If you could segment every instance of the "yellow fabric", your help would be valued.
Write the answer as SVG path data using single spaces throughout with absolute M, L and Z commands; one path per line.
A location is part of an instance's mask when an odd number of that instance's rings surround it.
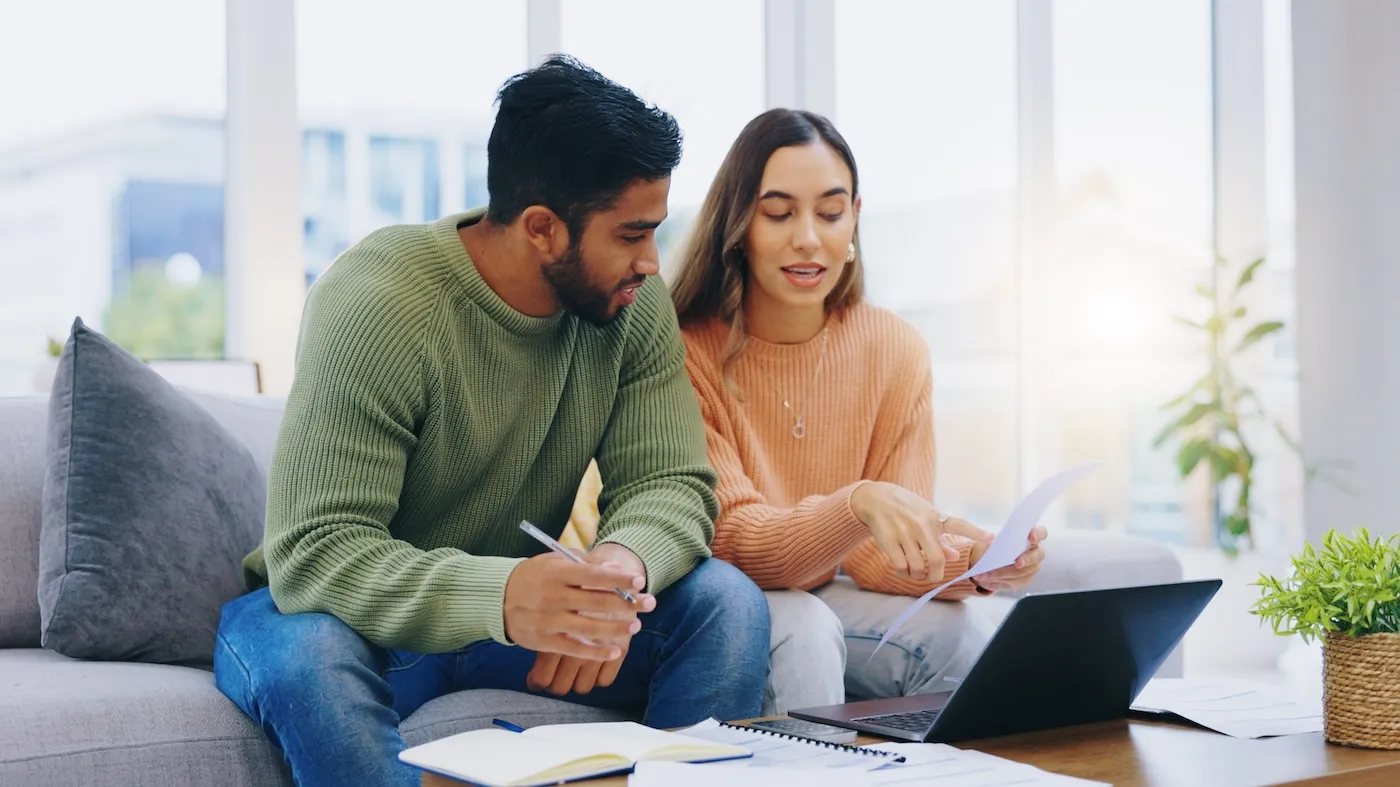
M 591 462 L 580 484 L 571 513 L 570 520 L 560 538 L 560 542 L 567 547 L 586 550 L 591 547 L 596 537 L 599 520 L 598 497 L 601 490 L 601 479 L 596 462 Z

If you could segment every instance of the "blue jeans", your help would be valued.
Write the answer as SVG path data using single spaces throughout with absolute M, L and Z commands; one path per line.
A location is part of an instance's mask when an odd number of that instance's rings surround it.
M 537 654 L 487 639 L 449 653 L 427 655 L 381 648 L 368 642 L 338 618 L 326 613 L 281 614 L 265 588 L 229 602 L 223 609 L 213 657 L 217 687 L 249 715 L 284 753 L 297 785 L 419 785 L 420 773 L 396 759 L 405 746 L 398 724 L 426 702 L 445 694 L 466 689 L 505 689 L 528 692 L 525 681 Z M 659 728 L 687 725 L 712 716 L 723 720 L 758 716 L 767 675 L 770 632 L 767 604 L 758 588 L 735 567 L 711 558 L 657 596 L 656 610 L 643 616 L 614 684 L 580 695 L 570 693 L 562 699 L 607 709 L 644 709 L 644 723 Z

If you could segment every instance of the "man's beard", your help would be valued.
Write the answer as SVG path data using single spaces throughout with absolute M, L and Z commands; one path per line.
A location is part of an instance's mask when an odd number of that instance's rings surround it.
M 545 265 L 542 270 L 544 277 L 565 310 L 586 320 L 597 327 L 604 327 L 617 318 L 621 310 L 612 308 L 613 298 L 617 290 L 606 292 L 594 285 L 589 279 L 584 267 L 580 244 L 575 243 L 558 259 Z

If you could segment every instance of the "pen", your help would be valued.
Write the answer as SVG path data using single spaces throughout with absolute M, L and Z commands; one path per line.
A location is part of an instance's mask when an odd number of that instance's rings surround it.
M 564 556 L 576 563 L 587 563 L 584 559 L 564 546 L 529 522 L 522 520 L 520 524 L 520 528 L 553 551 Z M 613 592 L 630 603 L 636 604 L 636 599 L 629 591 L 619 588 L 613 588 Z
M 493 720 L 493 724 L 494 724 L 512 732 L 522 733 L 526 730 L 519 726 L 504 720 L 498 718 Z

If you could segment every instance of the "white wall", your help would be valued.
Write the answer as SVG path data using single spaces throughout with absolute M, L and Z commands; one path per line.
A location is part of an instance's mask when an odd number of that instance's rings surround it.
M 1348 475 L 1357 494 L 1353 496 L 1315 482 L 1305 494 L 1307 537 L 1314 542 L 1331 527 L 1345 532 L 1364 525 L 1374 532 L 1400 533 L 1400 311 L 1393 306 L 1400 294 L 1400 94 L 1400 47 L 1400 4 L 1391 0 L 1293 0 L 1293 37 L 1296 129 L 1297 275 L 1301 429 L 1311 459 L 1342 459 L 1352 463 Z

